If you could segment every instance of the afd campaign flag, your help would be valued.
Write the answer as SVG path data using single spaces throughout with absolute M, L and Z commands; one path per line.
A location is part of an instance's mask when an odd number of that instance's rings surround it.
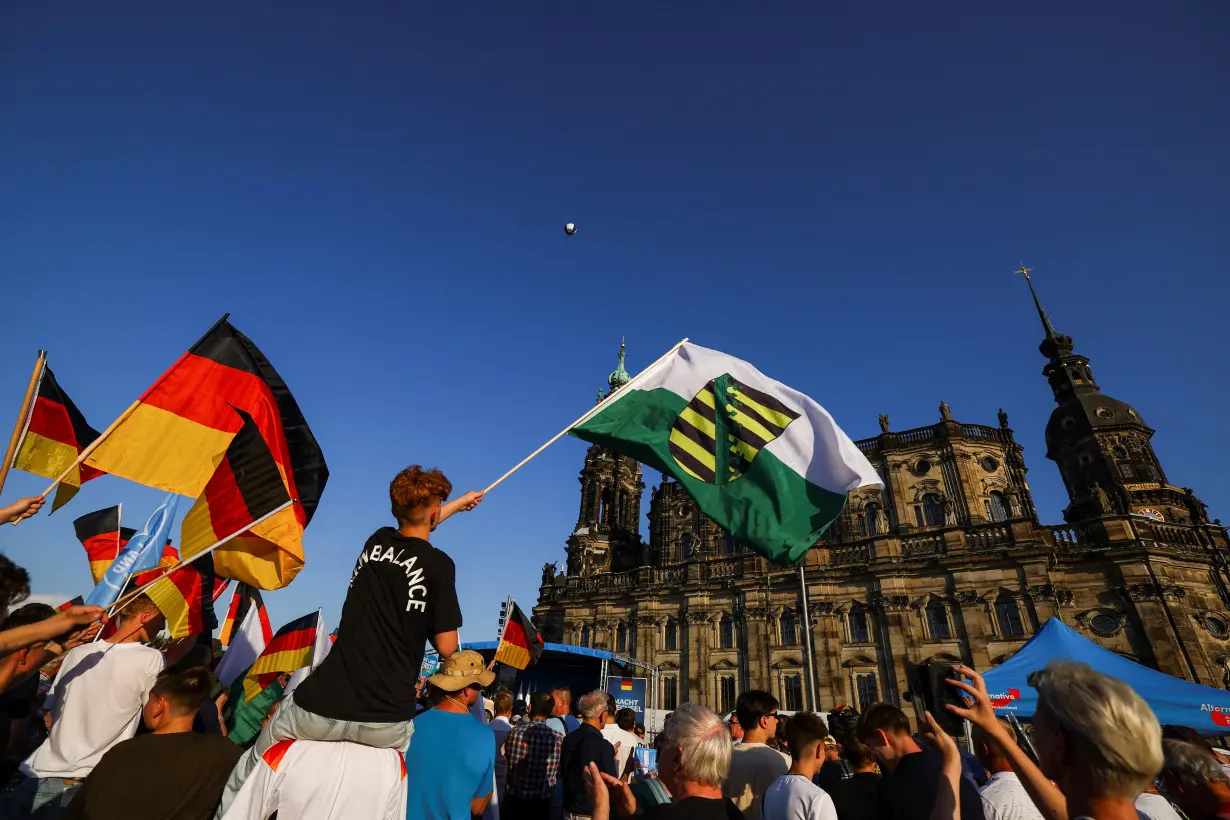
M 87 598 L 86 604 L 103 607 L 107 607 L 116 602 L 132 573 L 150 570 L 156 568 L 163 549 L 170 536 L 178 502 L 178 495 L 168 494 L 165 500 L 153 512 L 142 529 L 129 540 L 125 548 L 113 561 L 100 581 Z
M 615 677 L 608 677 L 606 691 L 615 698 L 617 709 L 631 708 L 635 711 L 637 723 L 644 723 L 647 692 L 647 679 L 642 677 L 637 678 Z

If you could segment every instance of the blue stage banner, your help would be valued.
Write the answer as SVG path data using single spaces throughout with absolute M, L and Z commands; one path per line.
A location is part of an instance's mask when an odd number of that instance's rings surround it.
M 608 677 L 606 691 L 614 697 L 617 709 L 632 708 L 636 713 L 636 722 L 645 724 L 645 711 L 648 693 L 647 679 L 642 677 Z

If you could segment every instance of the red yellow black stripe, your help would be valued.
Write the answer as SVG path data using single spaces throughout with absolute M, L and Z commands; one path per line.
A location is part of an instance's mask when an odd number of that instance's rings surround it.
M 98 583 L 110 565 L 135 533 L 134 528 L 120 528 L 120 508 L 115 506 L 85 514 L 73 521 L 75 534 L 85 548 L 94 583 Z
M 241 409 L 252 418 L 274 457 L 290 496 L 299 500 L 293 509 L 301 530 L 310 521 L 329 475 L 322 452 L 286 384 L 257 347 L 226 321 L 219 322 L 144 394 L 129 415 L 87 460 L 90 464 L 135 481 L 197 498 L 212 474 L 212 467 L 244 423 L 232 408 Z
M 495 660 L 518 669 L 523 669 L 540 658 L 544 648 L 542 639 L 532 622 L 514 601 L 505 630 L 494 656 Z
M 212 630 L 216 626 L 210 596 L 212 590 L 213 576 L 211 556 L 207 555 L 173 572 L 164 579 L 149 587 L 145 594 L 155 603 L 166 618 L 167 628 L 174 640 Z
M 262 653 L 245 674 L 244 681 L 245 701 L 250 700 L 275 681 L 282 672 L 292 672 L 311 663 L 316 635 L 319 625 L 319 617 L 316 612 L 284 625 L 267 645 Z
M 277 589 L 289 583 L 303 566 L 301 532 L 292 507 L 254 526 L 256 522 L 290 500 L 278 466 L 254 419 L 237 407 L 231 410 L 243 422 L 195 504 L 185 517 L 182 527 L 183 555 L 188 558 L 235 533 L 244 533 L 215 552 L 215 565 L 219 575 L 241 581 L 258 588 Z
M 59 385 L 51 369 L 45 366 L 39 383 L 12 466 L 48 478 L 57 478 L 71 467 L 85 447 L 94 441 L 99 435 L 86 421 L 83 415 Z M 103 474 L 100 469 L 83 464 L 71 469 L 58 489 L 52 505 L 53 511 L 62 506 L 74 495 L 82 483 Z

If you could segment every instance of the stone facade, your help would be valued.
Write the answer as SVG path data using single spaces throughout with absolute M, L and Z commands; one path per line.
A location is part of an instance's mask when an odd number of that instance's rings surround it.
M 884 490 L 859 490 L 804 564 L 808 611 L 803 611 L 800 572 L 771 564 L 737 543 L 701 514 L 681 486 L 668 478 L 651 492 L 648 544 L 638 534 L 642 482 L 639 464 L 596 446 L 590 448 L 580 478 L 582 499 L 578 522 L 567 542 L 567 573 L 546 564 L 534 620 L 546 639 L 611 650 L 659 667 L 655 707 L 669 709 L 688 699 L 727 711 L 740 691 L 758 687 L 775 693 L 785 709 L 861 707 L 878 698 L 899 702 L 907 660 L 940 659 L 986 669 L 1011 657 L 1048 618 L 1057 617 L 1103 647 L 1170 674 L 1214 686 L 1230 686 L 1230 591 L 1225 554 L 1227 534 L 1191 490 L 1171 485 L 1151 445 L 1152 430 L 1129 405 L 1101 394 L 1085 357 L 1075 354 L 1071 338 L 1057 333 L 1034 294 L 1044 333 L 1045 374 L 1058 403 L 1046 427 L 1047 457 L 1057 463 L 1070 498 L 1063 526 L 1040 525 L 1029 489 L 1023 455 L 1001 410 L 996 427 L 960 423 L 941 402 L 938 423 L 895 433 L 881 415 L 879 436 L 857 442 L 884 480 Z M 804 644 L 810 631 L 818 703 L 809 703 Z M 627 381 L 621 347 L 620 366 L 609 381 L 612 392 Z

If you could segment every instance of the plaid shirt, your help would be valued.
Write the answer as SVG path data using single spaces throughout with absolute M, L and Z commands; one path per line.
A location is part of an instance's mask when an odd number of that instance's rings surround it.
M 541 721 L 524 721 L 513 727 L 506 737 L 504 746 L 507 763 L 506 793 L 525 799 L 540 799 L 552 797 L 559 773 L 560 757 L 563 736 Z

